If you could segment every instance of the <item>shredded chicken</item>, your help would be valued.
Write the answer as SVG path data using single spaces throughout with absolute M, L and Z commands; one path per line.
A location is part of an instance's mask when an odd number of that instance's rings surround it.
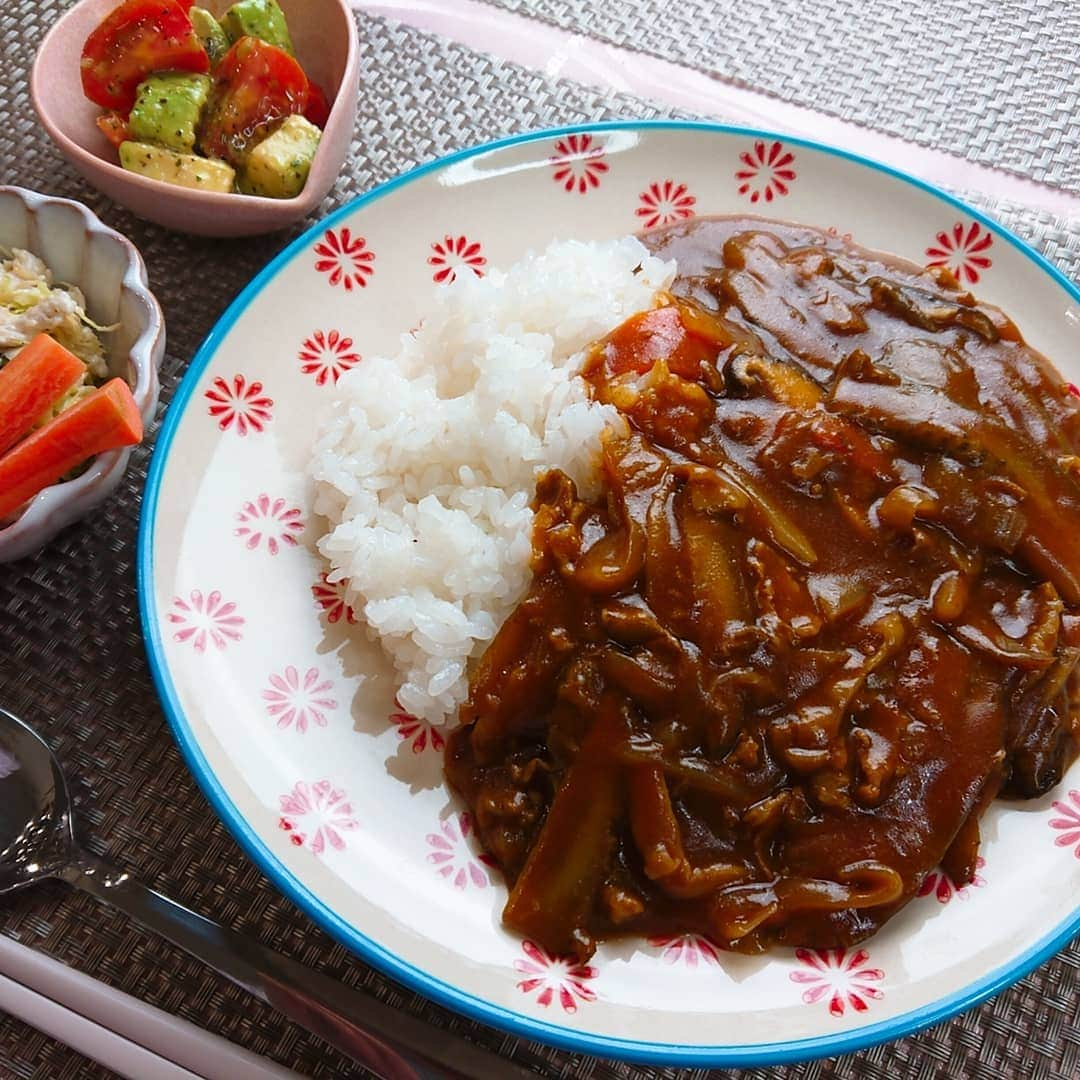
M 15 249 L 0 261 L 0 367 L 39 333 L 48 333 L 87 365 L 87 375 L 55 405 L 50 415 L 57 414 L 88 394 L 109 376 L 108 358 L 100 334 L 111 328 L 97 326 L 87 315 L 84 295 L 78 288 L 55 283 L 52 272 L 40 258 L 23 249 Z

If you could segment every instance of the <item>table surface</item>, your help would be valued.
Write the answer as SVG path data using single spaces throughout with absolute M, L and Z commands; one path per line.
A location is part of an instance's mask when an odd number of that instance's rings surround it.
M 941 0 L 869 5 L 843 0 L 808 11 L 798 0 L 746 0 L 738 6 L 697 0 L 671 6 L 658 0 L 431 0 L 357 0 L 365 73 L 354 150 L 322 212 L 421 162 L 487 139 L 557 124 L 695 114 L 745 121 L 749 113 L 784 127 L 871 147 L 877 156 L 915 156 L 922 172 L 954 188 L 1030 240 L 1075 279 L 1080 275 L 1080 85 L 1074 46 L 1080 38 L 1080 4 Z M 270 887 L 216 820 L 179 757 L 152 689 L 139 630 L 134 578 L 135 533 L 150 443 L 139 449 L 120 495 L 89 520 L 70 529 L 39 557 L 0 570 L 0 703 L 39 726 L 78 783 L 76 796 L 89 847 L 130 865 L 140 877 L 177 899 L 333 976 L 552 1077 L 672 1078 L 677 1072 L 594 1060 L 524 1042 L 455 1016 L 404 990 L 348 956 Z M 139 245 L 168 322 L 168 353 L 163 370 L 163 406 L 216 318 L 254 273 L 296 234 L 227 243 L 179 237 L 140 222 L 89 189 L 60 158 L 33 119 L 26 77 L 36 43 L 67 3 L 62 0 L 7 0 L 0 11 L 0 33 L 8 45 L 0 78 L 0 181 L 80 199 Z M 0 932 L 311 1077 L 360 1077 L 361 1070 L 183 955 L 82 896 L 47 886 L 0 905 Z M 1080 1074 L 1080 942 L 986 1005 L 910 1038 L 835 1060 L 736 1074 L 751 1078 L 1022 1077 L 1034 1080 L 1075 1080 Z M 112 1075 L 10 1018 L 0 1016 L 0 1077 L 64 1079 Z

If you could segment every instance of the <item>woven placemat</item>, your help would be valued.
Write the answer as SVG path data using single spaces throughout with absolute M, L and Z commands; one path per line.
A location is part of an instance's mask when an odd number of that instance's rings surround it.
M 882 3 L 848 0 L 813 5 L 802 0 L 680 0 L 486 0 L 493 3 L 591 37 L 672 60 L 771 95 L 1051 184 L 1080 191 L 1080 68 L 1075 57 L 1080 34 L 1080 5 L 1073 0 L 888 0 Z
M 1080 216 L 1065 219 L 1042 209 L 1030 207 L 1010 200 L 992 197 L 969 189 L 957 189 L 953 193 L 1011 229 L 1059 268 L 1075 283 L 1080 284 Z
M 121 493 L 91 519 L 67 531 L 36 559 L 0 568 L 0 702 L 40 727 L 79 784 L 77 797 L 90 848 L 128 864 L 141 878 L 192 907 L 330 975 L 512 1057 L 541 1076 L 603 1080 L 674 1077 L 677 1071 L 601 1062 L 522 1042 L 454 1016 L 393 984 L 349 956 L 278 895 L 233 843 L 190 778 L 168 733 L 149 676 L 139 631 L 134 579 L 135 533 L 149 449 L 138 451 Z M 361 17 L 365 80 L 355 151 L 324 210 L 417 163 L 488 138 L 560 123 L 661 115 L 650 103 L 555 82 L 413 30 Z M 6 0 L 0 11 L 0 32 L 11 46 L 0 74 L 0 180 L 81 199 L 140 245 L 169 324 L 169 348 L 162 375 L 166 403 L 203 337 L 238 290 L 289 238 L 288 234 L 254 241 L 214 242 L 174 236 L 137 221 L 87 188 L 59 158 L 34 121 L 26 91 L 26 67 L 34 45 L 64 5 L 56 0 Z M 180 953 L 90 900 L 56 885 L 0 903 L 0 931 L 311 1077 L 342 1078 L 362 1075 L 349 1062 Z M 1078 998 L 1080 949 L 1077 945 L 980 1009 L 913 1038 L 833 1061 L 738 1074 L 746 1080 L 841 1080 L 949 1076 L 991 1080 L 1011 1076 L 1045 1080 L 1076 1080 L 1080 1061 Z M 110 1075 L 8 1017 L 0 1017 L 0 1078 L 68 1080 Z M 1080 243 L 1060 222 L 1023 218 L 1018 207 L 997 208 L 1073 274 L 1080 270 Z

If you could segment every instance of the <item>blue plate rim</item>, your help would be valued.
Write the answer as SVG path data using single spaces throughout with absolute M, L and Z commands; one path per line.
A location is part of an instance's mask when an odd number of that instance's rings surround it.
M 975 1006 L 1019 980 L 1067 945 L 1080 931 L 1080 908 L 1018 957 L 942 999 L 890 1019 L 834 1035 L 741 1046 L 705 1046 L 644 1041 L 573 1030 L 516 1012 L 465 992 L 404 960 L 348 923 L 312 893 L 278 860 L 235 806 L 206 759 L 183 712 L 165 660 L 154 589 L 154 534 L 161 484 L 173 439 L 203 374 L 225 337 L 257 296 L 288 265 L 326 231 L 358 209 L 419 178 L 464 160 L 497 150 L 581 133 L 673 131 L 702 132 L 777 140 L 856 163 L 925 191 L 984 225 L 1025 255 L 1080 305 L 1080 289 L 1030 245 L 990 217 L 938 187 L 876 160 L 816 141 L 760 129 L 703 121 L 627 121 L 615 120 L 539 130 L 492 141 L 424 163 L 364 193 L 316 222 L 258 273 L 229 306 L 200 347 L 169 405 L 150 464 L 138 530 L 137 589 L 140 615 L 151 674 L 173 735 L 189 768 L 217 814 L 247 854 L 280 891 L 326 932 L 380 971 L 439 1004 L 514 1035 L 580 1053 L 646 1064 L 717 1068 L 739 1068 L 778 1065 L 850 1053 L 912 1034 Z

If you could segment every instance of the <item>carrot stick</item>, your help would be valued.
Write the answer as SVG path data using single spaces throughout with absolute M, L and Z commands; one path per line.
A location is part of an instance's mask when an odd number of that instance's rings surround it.
M 113 147 L 118 149 L 121 144 L 131 138 L 127 122 L 124 117 L 114 112 L 108 112 L 98 117 L 96 123 L 99 129 L 106 139 Z
M 29 436 L 0 459 L 0 520 L 8 516 L 30 499 L 73 469 L 95 455 L 124 446 L 134 445 L 142 440 L 143 427 L 137 406 L 126 383 L 121 378 L 115 378 Z
M 51 405 L 73 386 L 86 371 L 86 365 L 45 333 L 38 335 L 0 370 L 0 455 L 6 451 L 28 433 Z

